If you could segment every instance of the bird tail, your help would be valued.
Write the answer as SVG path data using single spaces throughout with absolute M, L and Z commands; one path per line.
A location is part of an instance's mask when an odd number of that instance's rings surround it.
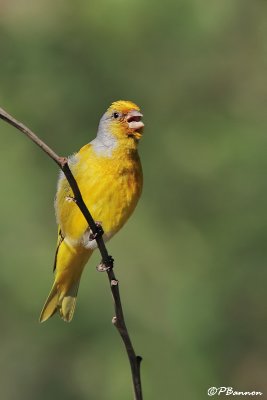
M 77 295 L 80 281 L 80 279 L 76 282 L 74 282 L 66 294 L 62 292 L 56 281 L 54 283 L 40 315 L 40 322 L 44 322 L 51 317 L 58 311 L 62 319 L 67 322 L 71 321 L 73 316 L 76 304 L 77 299 Z
M 86 250 L 83 248 L 75 248 L 67 243 L 64 239 L 59 245 L 56 254 L 55 266 L 56 274 L 54 284 L 42 310 L 39 321 L 43 322 L 50 318 L 57 312 L 64 321 L 69 322 L 72 320 L 75 308 L 80 280 L 83 269 L 89 258 L 92 253 L 92 250 Z

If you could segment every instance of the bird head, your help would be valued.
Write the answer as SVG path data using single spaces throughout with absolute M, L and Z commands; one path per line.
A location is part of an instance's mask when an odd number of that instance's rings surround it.
M 130 147 L 136 146 L 138 141 L 142 137 L 142 133 L 144 124 L 141 120 L 143 116 L 140 111 L 140 109 L 137 105 L 130 101 L 118 100 L 120 101 L 113 102 L 103 116 L 100 121 L 98 132 L 98 136 L 102 137 L 111 141 L 123 141 L 127 145 L 128 143 Z

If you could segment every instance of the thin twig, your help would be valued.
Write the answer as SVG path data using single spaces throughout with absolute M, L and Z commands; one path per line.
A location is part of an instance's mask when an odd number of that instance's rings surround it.
M 115 316 L 112 320 L 113 323 L 117 329 L 124 343 L 127 353 L 131 368 L 133 386 L 134 390 L 134 400 L 142 400 L 142 395 L 140 371 L 140 365 L 142 358 L 136 355 L 129 336 L 125 322 L 123 312 L 119 290 L 119 283 L 115 276 L 113 269 L 113 258 L 109 255 L 103 239 L 103 232 L 95 222 L 83 199 L 77 183 L 69 167 L 67 158 L 58 156 L 53 150 L 25 125 L 18 121 L 4 110 L 0 107 L 0 119 L 2 119 L 22 132 L 43 150 L 48 156 L 54 160 L 61 169 L 65 175 L 73 192 L 75 201 L 87 221 L 90 228 L 97 242 L 102 258 L 102 263 L 104 266 L 107 273 L 114 302 Z

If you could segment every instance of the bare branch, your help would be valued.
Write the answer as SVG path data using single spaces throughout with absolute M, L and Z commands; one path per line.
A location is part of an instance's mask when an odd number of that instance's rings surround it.
M 129 336 L 125 322 L 123 312 L 119 290 L 119 283 L 115 276 L 113 269 L 113 258 L 109 255 L 103 239 L 103 232 L 95 222 L 83 199 L 77 183 L 69 167 L 67 158 L 58 156 L 48 145 L 41 140 L 38 136 L 22 123 L 18 121 L 4 110 L 0 107 L 0 118 L 19 130 L 23 133 L 42 149 L 48 156 L 54 160 L 61 169 L 65 175 L 73 192 L 75 201 L 87 221 L 90 228 L 97 242 L 102 258 L 102 265 L 104 265 L 104 269 L 107 273 L 113 298 L 114 301 L 115 315 L 112 320 L 113 323 L 117 329 L 124 343 L 127 353 L 131 368 L 133 386 L 134 390 L 134 400 L 142 400 L 142 395 L 140 371 L 140 365 L 142 358 L 136 355 Z
M 15 127 L 22 132 L 29 138 L 34 142 L 47 154 L 61 167 L 61 163 L 62 161 L 60 157 L 50 148 L 35 134 L 28 128 L 25 125 L 18 121 L 4 110 L 0 107 L 0 118 L 7 122 L 11 125 Z

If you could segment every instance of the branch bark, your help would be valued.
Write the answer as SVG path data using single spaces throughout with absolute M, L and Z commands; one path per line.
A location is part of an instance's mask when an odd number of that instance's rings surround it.
M 135 353 L 126 325 L 121 302 L 119 288 L 119 282 L 116 278 L 113 269 L 113 259 L 108 252 L 103 239 L 103 232 L 95 222 L 83 199 L 81 192 L 68 164 L 68 159 L 65 157 L 61 157 L 58 155 L 32 131 L 26 126 L 17 120 L 0 107 L 0 119 L 2 119 L 22 132 L 46 153 L 58 165 L 65 175 L 74 194 L 74 200 L 87 221 L 90 228 L 97 242 L 102 258 L 102 264 L 107 273 L 114 303 L 115 315 L 112 320 L 113 323 L 117 329 L 124 343 L 127 353 L 131 369 L 133 387 L 134 389 L 134 400 L 142 400 L 142 394 L 140 370 L 140 366 L 142 358 Z

